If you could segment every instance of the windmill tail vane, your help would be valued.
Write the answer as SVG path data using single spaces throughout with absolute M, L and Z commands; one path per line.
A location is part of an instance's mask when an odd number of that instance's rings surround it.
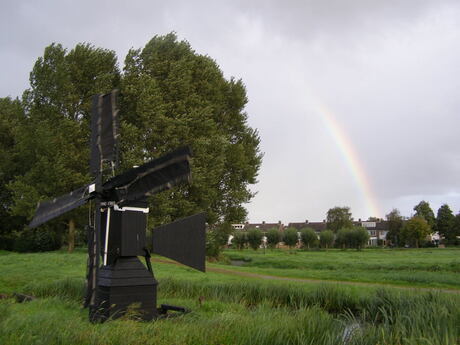
M 201 271 L 205 272 L 205 213 L 200 213 L 153 229 L 151 241 L 146 240 L 147 217 L 149 212 L 147 197 L 173 187 L 181 182 L 189 182 L 191 178 L 190 165 L 191 151 L 189 147 L 183 147 L 111 178 L 105 182 L 102 181 L 103 163 L 108 162 L 112 168 L 118 164 L 118 110 L 116 106 L 117 90 L 107 94 L 94 96 L 91 123 L 91 154 L 90 169 L 94 177 L 94 181 L 70 193 L 39 204 L 29 227 L 37 227 L 92 200 L 95 202 L 94 219 L 94 226 L 88 226 L 88 244 L 87 289 L 85 304 L 89 308 L 90 320 L 95 323 L 124 315 L 133 305 L 137 305 L 143 319 L 149 320 L 167 316 L 169 311 L 186 311 L 186 308 L 164 305 L 157 309 L 156 303 L 158 283 L 154 277 L 150 262 L 150 248 L 153 253 L 164 256 Z M 139 261 L 138 256 L 144 256 L 147 268 Z

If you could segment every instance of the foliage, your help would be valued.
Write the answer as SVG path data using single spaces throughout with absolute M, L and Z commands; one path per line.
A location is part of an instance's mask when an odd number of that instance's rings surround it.
M 422 201 L 413 208 L 415 212 L 415 216 L 421 217 L 425 219 L 429 226 L 430 226 L 431 232 L 436 231 L 435 227 L 436 225 L 435 216 L 428 202 L 424 201 Z
M 247 233 L 247 237 L 248 243 L 251 248 L 255 250 L 257 250 L 261 244 L 262 239 L 263 235 L 260 229 L 250 229 Z
M 354 227 L 352 228 L 344 228 L 339 230 L 336 237 L 335 241 L 336 245 L 337 245 L 343 249 L 348 248 L 355 248 L 359 250 L 364 247 L 367 243 L 369 239 L 369 233 L 365 228 L 361 227 Z
M 14 240 L 14 245 L 13 249 L 18 252 L 37 252 L 52 251 L 60 248 L 61 244 L 61 239 L 57 233 L 51 229 L 46 227 L 43 227 L 39 229 L 24 229 L 24 231 L 18 233 Z
M 323 247 L 327 249 L 333 245 L 334 241 L 334 233 L 330 230 L 325 230 L 320 233 L 320 237 L 319 240 L 321 247 Z
M 342 249 L 350 248 L 353 246 L 352 229 L 348 228 L 343 228 L 338 231 L 336 235 L 335 244 Z
M 259 137 L 257 131 L 249 127 L 244 109 L 247 99 L 245 88 L 241 80 L 226 80 L 215 61 L 207 56 L 197 54 L 186 41 L 178 41 L 176 35 L 172 33 L 164 36 L 156 36 L 147 43 L 143 49 L 130 50 L 126 58 L 121 88 L 122 94 L 120 105 L 122 114 L 121 127 L 123 166 L 138 165 L 147 159 L 161 155 L 179 146 L 190 145 L 194 153 L 192 167 L 193 184 L 156 194 L 152 199 L 152 224 L 158 224 L 201 211 L 206 211 L 208 224 L 213 224 L 224 221 L 232 223 L 242 222 L 247 214 L 242 204 L 248 202 L 254 194 L 247 187 L 255 182 L 262 156 L 259 150 Z
M 286 228 L 283 234 L 283 242 L 290 248 L 295 247 L 298 242 L 298 233 L 296 229 L 294 228 Z
M 53 44 L 45 48 L 44 55 L 37 60 L 30 75 L 31 88 L 24 92 L 22 103 L 27 117 L 16 130 L 15 137 L 17 143 L 14 153 L 21 167 L 21 172 L 7 186 L 12 195 L 13 203 L 11 210 L 13 214 L 25 217 L 28 222 L 31 218 L 39 200 L 49 199 L 69 192 L 80 187 L 91 180 L 88 167 L 89 147 L 88 143 L 91 102 L 91 95 L 110 91 L 118 85 L 119 75 L 114 52 L 94 47 L 88 44 L 79 44 L 69 52 L 58 44 Z M 60 232 L 64 224 L 73 219 L 80 223 L 86 222 L 85 209 L 80 208 L 48 224 L 47 228 Z
M 231 224 L 227 222 L 226 222 L 216 225 L 208 229 L 206 235 L 206 257 L 217 259 L 220 255 L 224 247 L 224 246 L 228 244 L 229 238 L 233 231 Z
M 454 226 L 455 224 L 455 217 L 449 206 L 447 204 L 443 204 L 438 210 L 436 220 L 436 231 L 438 231 L 440 235 L 446 238 L 448 242 L 454 242 L 456 235 Z
M 268 230 L 267 235 L 266 233 L 268 247 L 272 249 L 275 248 L 282 239 L 282 235 L 280 231 L 278 229 L 274 228 Z
M 242 231 L 237 231 L 234 233 L 233 242 L 237 248 L 241 250 L 242 249 L 245 247 L 248 242 L 248 237 L 246 232 Z
M 354 246 L 357 250 L 361 250 L 367 243 L 370 237 L 368 231 L 363 227 L 355 227 L 351 232 L 353 240 L 353 244 Z
M 15 177 L 21 173 L 21 165 L 17 155 L 15 153 L 15 149 L 18 144 L 17 139 L 17 131 L 25 119 L 24 110 L 20 101 L 7 98 L 0 98 L 0 193 L 0 246 L 8 247 L 6 244 L 11 236 L 12 231 L 21 229 L 22 225 L 25 221 L 22 217 L 12 215 L 10 211 L 13 204 L 12 195 L 11 191 L 6 187 Z
M 352 219 L 352 215 L 349 207 L 335 207 L 328 210 L 327 215 L 327 227 L 334 232 L 336 232 L 340 229 L 345 228 L 351 228 L 353 225 Z
M 404 224 L 401 233 L 401 239 L 407 244 L 418 248 L 421 244 L 431 232 L 431 228 L 425 218 L 420 216 L 414 216 Z
M 397 246 L 400 244 L 400 236 L 401 230 L 403 226 L 403 219 L 398 209 L 394 208 L 390 213 L 386 215 L 386 218 L 388 222 L 389 230 L 385 238 L 393 244 Z
M 301 240 L 303 244 L 304 248 L 305 246 L 309 249 L 312 247 L 316 246 L 318 242 L 318 238 L 315 231 L 311 228 L 306 227 L 308 228 L 301 229 L 300 233 L 301 235 Z
M 12 221 L 7 231 L 22 230 L 33 214 L 38 201 L 62 195 L 80 187 L 91 180 L 88 170 L 91 95 L 108 92 L 115 88 L 120 88 L 119 102 L 121 125 L 121 164 L 120 171 L 161 155 L 182 145 L 190 145 L 194 153 L 192 164 L 193 183 L 157 195 L 151 199 L 150 225 L 162 223 L 201 211 L 206 211 L 208 224 L 243 221 L 247 214 L 242 204 L 249 201 L 253 195 L 248 186 L 255 183 L 262 156 L 259 150 L 259 137 L 257 131 L 249 127 L 244 109 L 247 100 L 245 88 L 241 80 L 226 80 L 218 66 L 211 58 L 195 53 L 187 42 L 178 40 L 174 34 L 154 37 L 142 50 L 131 50 L 126 58 L 123 77 L 119 71 L 114 52 L 84 44 L 78 44 L 69 52 L 58 43 L 46 47 L 43 56 L 36 61 L 30 76 L 30 89 L 25 91 L 21 102 L 4 99 L 0 100 L 0 164 L 2 171 L 0 193 L 1 212 L 7 210 L 11 215 L 23 217 L 17 226 Z M 86 221 L 85 208 L 79 208 L 49 223 L 56 233 L 73 219 L 78 230 Z M 0 222 L 0 238 L 4 227 Z M 15 157 L 8 162 L 5 157 Z

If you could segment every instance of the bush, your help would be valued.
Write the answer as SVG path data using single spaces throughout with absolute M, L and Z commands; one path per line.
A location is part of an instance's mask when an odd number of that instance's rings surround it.
M 249 244 L 249 245 L 252 249 L 257 250 L 261 244 L 262 238 L 263 237 L 262 232 L 258 229 L 252 229 L 248 231 L 247 236 L 247 240 Z
M 345 228 L 341 228 L 337 233 L 336 240 L 336 244 L 339 248 L 344 249 L 349 248 L 353 246 L 353 229 Z
M 38 252 L 51 251 L 56 250 L 60 248 L 62 244 L 62 240 L 60 236 L 53 231 L 45 227 L 30 229 L 27 228 L 20 232 L 16 234 L 14 241 L 13 250 L 19 252 Z
M 334 234 L 331 230 L 327 230 L 320 233 L 320 241 L 321 247 L 325 247 L 326 249 L 332 246 L 334 242 Z
M 243 231 L 236 231 L 234 235 L 233 242 L 235 245 L 237 249 L 243 249 L 248 242 L 247 233 Z
M 291 248 L 297 244 L 298 242 L 298 234 L 296 229 L 294 228 L 287 228 L 284 233 L 283 238 L 283 242 Z
M 282 236 L 280 231 L 277 229 L 273 228 L 268 231 L 266 236 L 267 238 L 267 243 L 270 249 L 271 248 L 275 248 L 277 244 L 281 241 Z
M 310 228 L 305 228 L 301 230 L 301 240 L 303 244 L 304 248 L 306 246 L 309 250 L 309 248 L 317 245 L 318 241 L 317 235 L 316 234 L 314 230 Z

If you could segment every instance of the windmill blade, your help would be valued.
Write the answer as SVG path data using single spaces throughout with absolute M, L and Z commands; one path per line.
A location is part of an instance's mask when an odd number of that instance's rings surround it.
M 151 161 L 139 167 L 131 169 L 126 172 L 115 177 L 104 183 L 103 187 L 104 199 L 110 201 L 114 201 L 121 205 L 127 201 L 135 201 L 160 192 L 173 186 L 183 181 L 188 181 L 190 178 L 190 166 L 189 159 L 191 155 L 191 151 L 189 147 L 184 147 L 159 158 Z
M 152 235 L 152 252 L 159 255 L 172 259 L 195 269 L 205 272 L 205 213 L 201 213 L 185 218 L 181 219 L 169 224 L 163 225 L 154 229 Z
M 35 213 L 34 217 L 28 227 L 34 228 L 44 223 L 84 204 L 91 198 L 93 197 L 89 192 L 89 188 L 92 184 L 89 184 L 74 191 L 70 193 L 51 200 L 45 201 L 39 203 Z

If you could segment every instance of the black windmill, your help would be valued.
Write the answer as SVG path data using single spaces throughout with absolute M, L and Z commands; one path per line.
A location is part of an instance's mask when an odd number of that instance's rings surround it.
M 108 94 L 94 96 L 91 123 L 91 155 L 90 168 L 95 181 L 66 195 L 39 204 L 34 217 L 29 226 L 36 227 L 94 199 L 95 205 L 93 226 L 88 226 L 88 247 L 87 290 L 84 307 L 89 307 L 90 320 L 94 322 L 119 317 L 134 305 L 142 319 L 150 320 L 167 314 L 168 310 L 185 311 L 184 308 L 165 305 L 157 308 L 157 282 L 154 277 L 150 262 L 150 250 L 154 253 L 164 256 L 201 271 L 205 272 L 205 215 L 201 213 L 153 229 L 151 242 L 146 240 L 146 226 L 149 209 L 145 198 L 180 183 L 190 180 L 190 161 L 191 152 L 188 147 L 184 147 L 113 177 L 106 181 L 102 181 L 103 167 L 108 165 L 112 170 L 117 160 L 117 125 L 116 90 Z M 147 268 L 139 261 L 138 256 L 145 256 Z

